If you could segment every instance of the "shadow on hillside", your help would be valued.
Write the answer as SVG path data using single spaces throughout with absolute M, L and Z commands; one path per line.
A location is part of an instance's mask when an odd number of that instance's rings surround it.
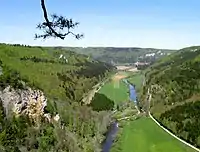
M 94 109 L 93 110 L 97 111 L 112 110 L 114 107 L 114 101 L 111 100 L 104 95 L 105 94 L 96 93 L 91 103 L 90 102 L 90 106 Z

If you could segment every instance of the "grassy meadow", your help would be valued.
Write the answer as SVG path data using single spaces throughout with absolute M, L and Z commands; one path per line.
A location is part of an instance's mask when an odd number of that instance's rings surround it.
M 128 100 L 129 96 L 128 98 L 128 89 L 126 85 L 121 81 L 117 82 L 110 80 L 112 81 L 110 81 L 107 83 L 100 89 L 99 93 L 104 94 L 108 98 L 112 100 L 116 103 L 122 102 Z
M 194 150 L 183 144 L 160 128 L 160 127 L 149 118 L 145 117 L 142 117 L 138 119 L 133 121 L 124 121 L 124 123 L 120 129 L 118 133 L 118 137 L 111 150 L 111 152 L 194 152 Z M 132 83 L 136 85 L 136 89 L 137 93 L 139 93 L 142 86 L 143 76 L 141 72 L 137 72 L 139 73 L 135 73 L 129 74 L 129 75 L 127 79 Z
M 125 152 L 194 152 L 194 150 L 183 144 L 164 131 L 158 126 L 149 118 L 144 117 L 134 121 L 128 122 L 127 122 L 122 131 L 122 135 L 117 143 L 121 144 L 114 147 L 113 146 L 112 152 L 118 152 L 116 151 Z
M 137 92 L 141 87 L 142 83 L 142 75 L 141 73 L 127 72 L 118 72 L 115 76 L 100 89 L 98 93 L 105 95 L 106 97 L 115 102 L 115 104 L 117 104 L 121 102 L 128 101 L 129 99 L 129 89 L 126 84 L 121 80 L 123 79 L 122 77 L 127 77 L 128 80 L 136 85 Z M 121 78 L 117 80 L 114 80 L 116 76 L 117 78 L 118 76 L 121 77 Z
M 127 80 L 128 80 L 132 83 L 136 85 L 136 91 L 139 92 L 142 86 L 143 78 L 143 77 L 142 73 L 138 72 L 136 73 L 135 73 L 128 77 Z

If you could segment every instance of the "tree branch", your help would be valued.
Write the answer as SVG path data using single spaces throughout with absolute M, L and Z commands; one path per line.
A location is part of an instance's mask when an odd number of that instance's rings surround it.
M 35 35 L 35 38 L 41 38 L 46 39 L 48 37 L 60 38 L 60 39 L 64 40 L 66 36 L 70 34 L 74 36 L 75 36 L 76 39 L 79 39 L 83 37 L 83 34 L 76 34 L 70 31 L 70 29 L 72 29 L 80 23 L 76 23 L 78 22 L 73 23 L 72 19 L 68 20 L 68 19 L 62 16 L 59 16 L 55 14 L 51 15 L 52 21 L 49 20 L 47 10 L 45 6 L 45 0 L 41 0 L 41 6 L 43 11 L 43 15 L 45 20 L 46 21 L 42 23 L 37 25 L 37 29 L 38 28 L 44 31 L 44 34 L 42 35 Z M 67 28 L 67 32 L 65 33 L 63 33 L 60 31 L 64 31 L 65 28 Z
M 49 29 L 58 37 L 62 39 L 66 38 L 64 37 L 59 34 L 52 28 L 48 18 L 47 11 L 46 9 L 44 0 L 41 0 L 41 4 L 43 12 L 43 14 L 47 24 L 45 25 L 48 26 Z

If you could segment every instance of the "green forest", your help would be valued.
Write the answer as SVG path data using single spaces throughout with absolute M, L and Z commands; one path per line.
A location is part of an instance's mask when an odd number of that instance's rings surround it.
M 164 58 L 160 60 L 150 68 L 147 70 L 145 84 L 143 88 L 142 103 L 144 109 L 151 111 L 152 115 L 166 127 L 178 136 L 183 139 L 187 141 L 196 147 L 200 147 L 200 130 L 199 132 L 200 124 L 199 118 L 200 112 L 200 75 L 200 47 L 196 46 L 197 47 L 190 47 L 182 49 L 171 55 Z M 149 103 L 147 99 L 147 94 L 149 88 L 152 98 Z
M 163 49 L 146 48 L 130 47 L 89 47 L 85 48 L 77 47 L 65 47 L 66 48 L 65 49 L 82 54 L 88 55 L 89 56 L 97 60 L 109 63 L 118 64 L 132 64 L 138 61 L 143 62 L 154 62 L 158 59 L 162 57 L 168 55 L 166 54 L 175 52 L 175 50 Z M 146 56 L 144 55 L 148 54 L 151 53 L 155 53 L 155 56 L 151 57 Z M 61 48 L 65 48 L 63 47 L 61 47 Z M 157 52 L 161 51 L 160 52 L 160 53 Z
M 25 89 L 28 86 L 43 91 L 47 99 L 47 105 L 45 108 L 45 113 L 49 113 L 53 115 L 59 114 L 60 118 L 59 122 L 47 122 L 46 119 L 41 118 L 39 122 L 36 123 L 30 120 L 27 116 L 22 114 L 16 117 L 13 113 L 9 113 L 9 118 L 6 114 L 1 103 L 0 107 L 0 151 L 11 152 L 18 152 L 23 151 L 38 152 L 63 151 L 88 152 L 101 151 L 101 142 L 105 139 L 104 135 L 110 122 L 110 113 L 105 106 L 94 102 L 88 105 L 82 102 L 83 94 L 87 93 L 93 86 L 102 81 L 107 77 L 116 69 L 111 65 L 90 59 L 84 55 L 80 55 L 65 49 L 58 49 L 43 47 L 36 47 L 17 45 L 0 44 L 0 65 L 1 69 L 0 82 L 0 93 L 9 85 L 17 91 Z M 111 107 L 114 102 L 108 100 L 107 107 Z M 62 58 L 59 58 L 61 54 L 67 59 L 67 61 Z

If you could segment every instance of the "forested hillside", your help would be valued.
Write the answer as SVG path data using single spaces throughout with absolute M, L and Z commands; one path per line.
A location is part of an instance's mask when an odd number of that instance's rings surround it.
M 1 99 L 0 114 L 0 151 L 10 152 L 27 151 L 35 152 L 64 151 L 70 151 L 81 152 L 85 151 L 89 152 L 100 151 L 101 147 L 100 143 L 103 141 L 104 137 L 103 135 L 106 131 L 110 121 L 109 111 L 94 110 L 89 106 L 82 102 L 83 94 L 87 93 L 93 86 L 102 81 L 114 70 L 114 67 L 108 64 L 91 60 L 85 56 L 76 54 L 76 53 L 60 49 L 24 46 L 0 44 L 0 95 Z M 44 98 L 47 98 L 47 104 L 44 108 L 43 115 L 36 115 L 36 111 L 32 113 L 32 117 L 37 118 L 33 120 L 28 117 L 31 113 L 20 113 L 16 116 L 11 109 L 5 109 L 7 102 L 16 103 L 14 106 L 22 104 L 23 101 L 15 101 L 16 97 L 22 94 L 23 98 L 25 97 L 27 92 L 34 94 L 42 94 L 40 100 L 45 101 Z M 37 103 L 29 104 L 29 99 L 26 99 L 28 104 L 24 106 L 19 110 L 29 112 L 36 107 Z M 56 121 L 47 121 L 44 116 L 45 114 L 53 116 L 56 116 Z M 27 90 L 27 86 L 34 90 Z M 40 102 L 38 98 L 33 100 Z M 41 91 L 35 91 L 39 89 Z
M 200 112 L 200 47 L 196 46 L 182 49 L 175 53 L 162 59 L 158 62 L 152 66 L 146 74 L 146 81 L 143 90 L 142 102 L 147 111 L 149 107 L 152 114 L 165 126 L 173 132 L 178 136 L 184 139 L 194 145 L 200 148 L 200 118 L 199 120 Z M 150 90 L 150 94 L 152 94 L 152 98 L 149 104 L 147 97 L 148 89 Z
M 138 61 L 143 62 L 153 62 L 159 58 L 167 55 L 175 51 L 175 50 L 160 49 L 148 48 L 138 48 L 134 47 L 130 48 L 126 47 L 128 48 L 106 47 L 89 47 L 85 48 L 75 47 L 68 47 L 67 50 L 70 50 L 79 53 L 87 55 L 94 58 L 95 59 L 109 63 L 118 64 L 125 64 L 134 63 Z

